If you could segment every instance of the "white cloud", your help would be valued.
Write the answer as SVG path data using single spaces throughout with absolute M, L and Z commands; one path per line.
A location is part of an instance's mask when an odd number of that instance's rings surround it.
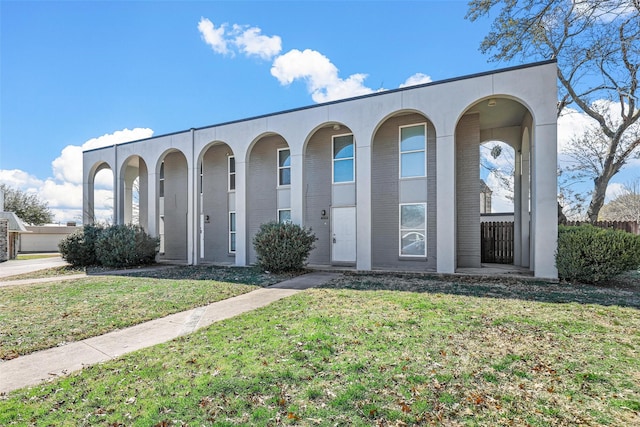
M 605 203 L 607 203 L 624 193 L 624 188 L 625 188 L 624 184 L 619 183 L 615 182 L 610 182 L 607 188 L 605 196 Z
M 281 52 L 281 39 L 278 35 L 272 36 L 263 35 L 261 29 L 257 27 L 242 26 L 234 23 L 228 31 L 228 24 L 221 24 L 217 29 L 214 23 L 208 19 L 203 17 L 198 24 L 198 29 L 204 42 L 211 47 L 213 51 L 219 54 L 233 56 L 237 53 L 242 53 L 247 56 L 256 56 L 266 60 L 270 60 Z
M 280 53 L 282 49 L 281 44 L 281 39 L 278 35 L 269 37 L 261 34 L 261 28 L 253 27 L 243 30 L 239 25 L 234 25 L 234 30 L 238 32 L 238 34 L 234 40 L 234 44 L 244 53 L 249 56 L 254 55 L 266 60 L 269 60 Z
M 88 140 L 79 146 L 69 145 L 63 149 L 60 155 L 52 163 L 53 177 L 41 179 L 21 170 L 0 170 L 0 181 L 12 187 L 31 194 L 36 194 L 40 200 L 46 202 L 54 215 L 55 222 L 64 222 L 74 220 L 81 220 L 83 188 L 82 151 L 103 147 L 146 138 L 153 136 L 153 130 L 146 128 L 136 128 L 134 129 L 125 129 Z M 96 211 L 96 217 L 100 220 L 111 220 L 113 197 L 112 190 L 113 182 L 112 171 L 104 170 L 96 174 L 96 179 L 94 196 Z
M 131 141 L 148 138 L 153 135 L 153 130 L 146 128 L 137 128 L 133 129 L 124 129 L 110 134 L 106 134 L 99 137 L 90 139 L 80 146 L 74 145 L 69 145 L 62 150 L 61 155 L 52 162 L 53 173 L 56 180 L 78 184 L 82 184 L 83 180 L 82 171 L 82 152 L 87 150 L 109 146 Z
M 224 38 L 225 32 L 225 24 L 216 29 L 213 23 L 208 19 L 202 17 L 198 24 L 198 30 L 200 31 L 202 39 L 217 53 L 222 54 L 226 54 L 230 53 L 228 46 L 228 41 Z
M 315 102 L 323 102 L 372 93 L 373 90 L 363 85 L 366 74 L 354 74 L 345 79 L 339 78 L 337 67 L 325 56 L 314 50 L 307 49 L 303 51 L 294 49 L 278 57 L 274 60 L 270 73 L 283 85 L 287 85 L 298 79 L 306 81 L 308 90 Z
M 398 86 L 401 88 L 423 84 L 432 82 L 432 81 L 431 77 L 425 74 L 421 73 L 417 73 L 413 75 L 406 79 L 406 81 Z

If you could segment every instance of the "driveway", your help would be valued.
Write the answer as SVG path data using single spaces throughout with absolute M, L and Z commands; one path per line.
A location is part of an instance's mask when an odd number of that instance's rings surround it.
M 11 260 L 0 263 L 0 279 L 5 277 L 22 274 L 44 269 L 67 265 L 67 262 L 58 256 L 59 257 L 50 257 L 37 259 L 23 260 Z

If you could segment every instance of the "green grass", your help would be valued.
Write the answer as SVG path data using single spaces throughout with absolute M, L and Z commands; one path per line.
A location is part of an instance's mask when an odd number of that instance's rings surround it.
M 58 253 L 39 253 L 35 254 L 18 254 L 16 258 L 18 260 L 27 260 L 38 259 L 51 258 L 58 257 L 61 255 Z
M 375 276 L 348 276 L 323 289 L 313 289 L 158 346 L 140 351 L 49 383 L 11 393 L 0 401 L 0 425 L 122 426 L 331 425 L 527 425 L 538 426 L 609 425 L 616 426 L 637 424 L 640 395 L 640 316 L 637 308 L 613 304 L 609 293 L 604 305 L 576 300 L 595 298 L 594 294 L 581 290 L 560 292 L 562 302 L 546 301 L 543 295 L 518 298 L 498 284 L 482 280 L 477 285 L 489 296 L 469 295 L 470 281 L 463 285 L 443 279 L 438 286 L 446 291 L 433 290 L 434 283 L 420 287 L 420 280 L 430 282 L 436 279 Z M 530 283 L 541 294 L 543 283 Z M 362 290 L 364 281 L 377 290 Z M 385 286 L 402 290 L 382 290 Z

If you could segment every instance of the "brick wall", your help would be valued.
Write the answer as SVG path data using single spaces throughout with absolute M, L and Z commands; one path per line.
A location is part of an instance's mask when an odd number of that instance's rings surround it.
M 0 262 L 7 261 L 8 257 L 8 219 L 0 219 Z
M 469 114 L 460 119 L 456 131 L 456 192 L 457 214 L 457 267 L 481 267 L 481 261 L 479 192 L 480 188 L 479 171 L 479 149 L 480 137 L 479 114 Z

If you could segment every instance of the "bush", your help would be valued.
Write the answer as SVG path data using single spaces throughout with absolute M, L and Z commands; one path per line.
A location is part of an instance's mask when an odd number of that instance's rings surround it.
M 82 229 L 68 236 L 60 242 L 59 248 L 62 258 L 74 266 L 93 266 L 102 265 L 108 267 L 123 267 L 154 263 L 160 239 L 149 236 L 141 227 L 132 225 L 114 225 L 107 227 L 96 225 L 85 225 Z
M 104 229 L 101 225 L 89 224 L 64 238 L 58 245 L 62 258 L 74 266 L 87 266 L 96 265 L 99 263 L 96 257 L 95 244 Z
M 126 267 L 153 263 L 158 250 L 159 243 L 159 239 L 149 236 L 140 226 L 132 225 L 112 225 L 104 230 L 96 241 L 95 248 L 96 256 L 100 264 L 107 267 Z
M 314 247 L 314 243 L 317 239 L 311 230 L 292 223 L 284 223 L 270 222 L 261 225 L 260 229 L 253 239 L 253 244 L 257 253 L 258 261 L 258 266 L 265 271 L 275 272 L 292 271 L 299 270 L 303 268 L 310 253 Z
M 579 226 L 559 226 L 558 248 L 556 254 L 556 263 L 560 279 L 595 284 L 606 281 L 622 273 L 640 268 L 640 237 L 623 231 L 598 228 L 588 225 Z

